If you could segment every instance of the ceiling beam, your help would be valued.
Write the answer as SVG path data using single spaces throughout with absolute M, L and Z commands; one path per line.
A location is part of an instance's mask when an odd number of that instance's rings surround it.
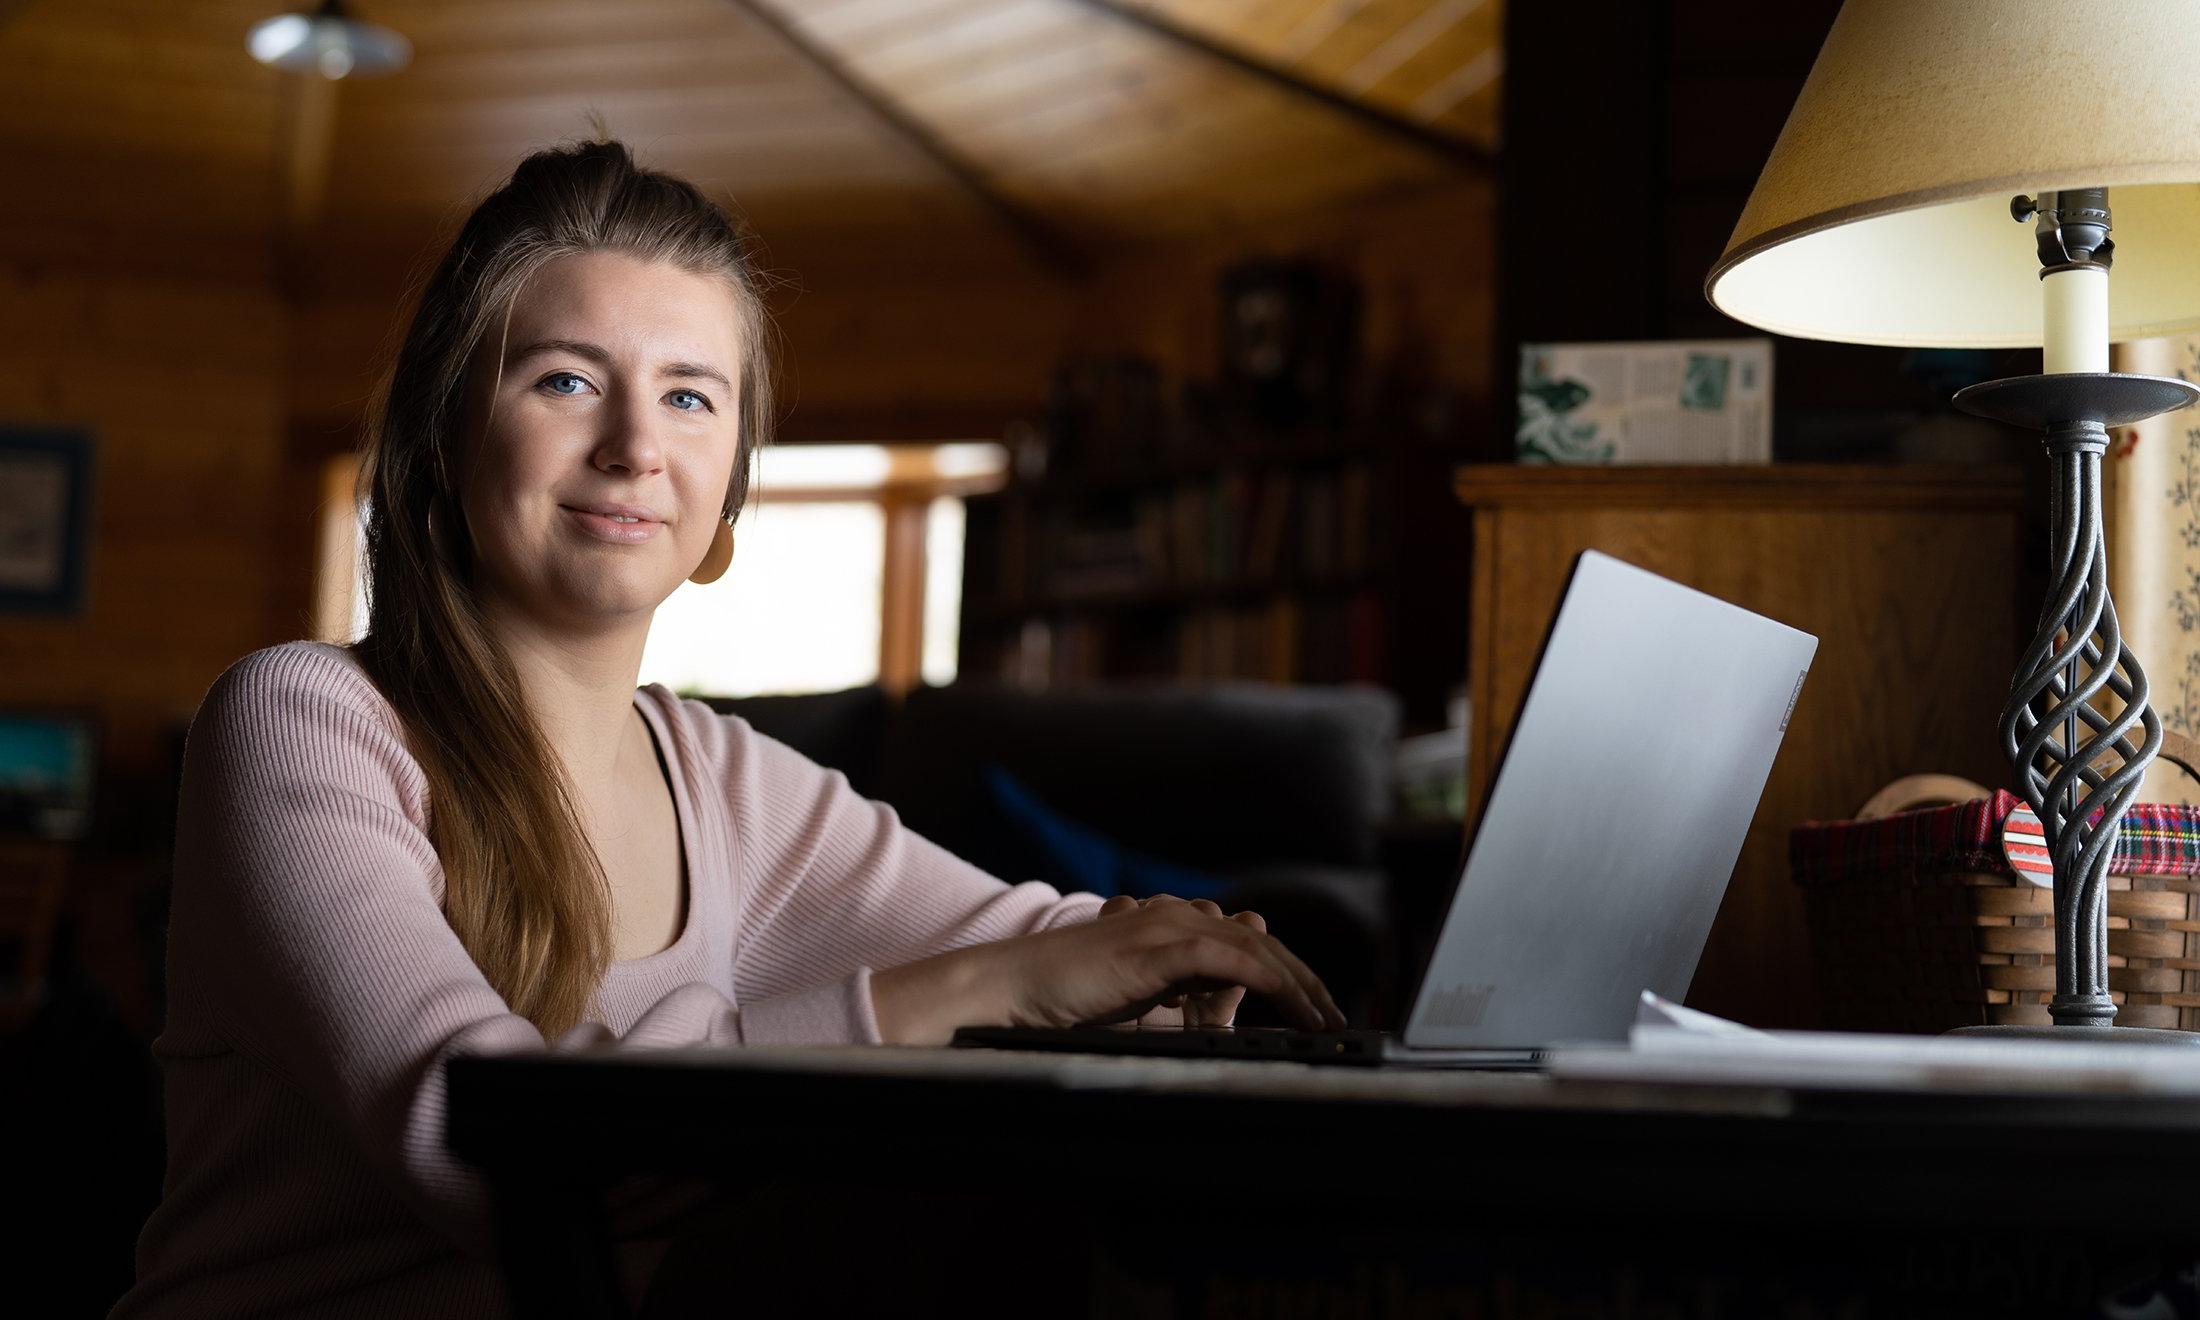
M 775 36 L 802 61 L 862 107 L 869 114 L 949 176 L 964 193 L 1008 228 L 1043 269 L 1058 277 L 1075 279 L 1087 274 L 1088 263 L 1074 245 L 1041 217 L 1005 197 L 954 149 L 855 74 L 835 56 L 781 15 L 767 0 L 727 0 L 732 5 Z
M 1439 157 L 1455 167 L 1485 175 L 1495 170 L 1495 155 L 1480 145 L 1366 102 L 1348 94 L 1312 83 L 1287 69 L 1245 53 L 1185 27 L 1143 6 L 1116 0 L 1074 0 L 1080 4 L 1256 78 L 1295 97 L 1321 105 L 1383 135 Z

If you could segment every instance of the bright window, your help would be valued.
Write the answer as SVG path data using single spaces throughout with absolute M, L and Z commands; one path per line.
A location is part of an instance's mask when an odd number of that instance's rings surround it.
M 728 695 L 832 691 L 873 682 L 880 678 L 885 512 L 877 502 L 771 503 L 768 497 L 737 520 L 734 558 L 726 574 L 712 585 L 683 584 L 659 607 L 642 660 L 640 682 L 660 682 L 676 691 Z
M 925 684 L 943 687 L 955 678 L 957 669 L 963 558 L 964 502 L 959 496 L 942 496 L 931 501 L 926 514 L 924 608 L 921 676 Z

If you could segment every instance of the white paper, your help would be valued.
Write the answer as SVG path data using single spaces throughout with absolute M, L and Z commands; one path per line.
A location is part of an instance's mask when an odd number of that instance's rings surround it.
M 1737 1038 L 1770 1039 L 1767 1033 L 1669 1001 L 1645 989 L 1641 994 L 1634 1030 L 1639 1035 L 1647 1031 L 1653 1040 L 1660 1034 L 1658 1028 L 1668 1028 L 1692 1035 L 1730 1039 Z
M 1646 992 L 1627 1045 L 1567 1047 L 1553 1053 L 1549 1071 L 1558 1078 L 1691 1085 L 1743 1085 L 1819 1089 L 1919 1091 L 2001 1094 L 2067 1093 L 2200 1095 L 2200 1045 L 2121 1044 L 1970 1036 L 1922 1036 L 1827 1032 L 1761 1031 L 1669 1003 Z

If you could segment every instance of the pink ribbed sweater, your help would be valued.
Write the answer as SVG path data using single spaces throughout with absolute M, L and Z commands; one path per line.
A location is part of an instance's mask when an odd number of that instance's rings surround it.
M 190 730 L 179 810 L 165 1028 L 153 1048 L 163 1067 L 169 1157 L 163 1197 L 137 1243 L 137 1284 L 114 1309 L 117 1317 L 476 1317 L 503 1313 L 482 1185 L 444 1150 L 442 1062 L 453 1054 L 544 1049 L 545 1039 L 489 986 L 441 915 L 439 863 L 428 839 L 426 783 L 391 710 L 345 648 L 295 642 L 249 655 L 214 683 Z M 869 972 L 945 950 L 1093 917 L 1100 900 L 1031 882 L 1008 886 L 903 827 L 891 808 L 858 796 L 843 777 L 733 718 L 651 685 L 636 698 L 670 773 L 687 877 L 687 922 L 671 947 L 611 966 L 599 990 L 600 1018 L 555 1042 L 557 1048 L 877 1042 Z

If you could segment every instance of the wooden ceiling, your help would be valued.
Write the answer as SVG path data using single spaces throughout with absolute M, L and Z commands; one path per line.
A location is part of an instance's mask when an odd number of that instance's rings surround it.
M 592 113 L 645 158 L 738 201 L 779 259 L 974 257 L 1064 271 L 1111 251 L 1487 172 L 1497 144 L 1501 0 L 428 0 L 355 0 L 354 12 L 406 34 L 417 56 L 399 75 L 331 84 L 266 70 L 245 53 L 244 32 L 286 0 L 0 0 L 0 257 L 157 253 L 218 266 L 278 254 L 410 252 L 456 219 L 530 150 L 587 134 Z

